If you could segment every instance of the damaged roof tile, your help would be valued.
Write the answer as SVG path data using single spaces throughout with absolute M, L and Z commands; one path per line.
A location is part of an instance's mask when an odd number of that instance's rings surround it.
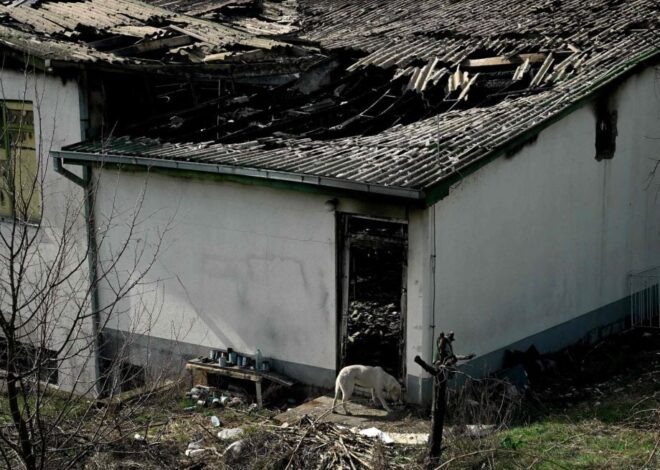
M 130 49 L 132 61 L 136 64 L 153 64 L 154 60 L 165 63 L 170 59 L 168 45 L 164 38 L 184 34 L 213 54 L 225 52 L 230 48 L 262 48 L 285 47 L 289 44 L 274 37 L 264 37 L 273 34 L 266 32 L 261 38 L 259 33 L 228 20 L 206 19 L 179 13 L 184 7 L 171 10 L 157 6 L 158 2 L 153 5 L 135 0 L 114 0 L 52 1 L 43 0 L 29 3 L 15 3 L 8 6 L 0 6 L 0 24 L 31 36 L 37 41 L 44 42 L 56 39 L 63 46 L 69 42 L 71 50 L 87 46 L 108 53 L 96 56 L 96 60 L 114 61 L 110 56 L 116 51 L 121 51 L 117 56 L 126 57 L 128 46 L 141 46 Z M 223 7 L 240 4 L 255 4 L 254 0 L 235 0 L 223 2 L 204 2 L 205 6 Z M 147 43 L 157 44 L 162 52 L 160 57 L 152 55 L 156 47 L 148 47 Z M 278 29 L 277 23 L 272 27 L 280 33 L 289 25 L 285 21 Z M 75 59 L 81 63 L 90 60 L 86 55 L 76 55 Z M 75 61 L 72 56 L 63 52 L 61 61 Z M 179 2 L 191 7 L 199 7 L 200 2 Z M 40 47 L 35 45 L 30 52 L 40 57 Z M 6 44 L 10 44 L 11 34 L 5 34 Z M 19 41 L 12 45 L 19 50 L 23 44 Z M 253 19 L 258 25 L 269 21 Z M 188 62 L 181 57 L 183 63 Z

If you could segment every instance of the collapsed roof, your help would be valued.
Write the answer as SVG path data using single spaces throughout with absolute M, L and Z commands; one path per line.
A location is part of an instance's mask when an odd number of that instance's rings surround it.
M 306 0 L 266 1 L 152 0 L 150 6 L 133 0 L 93 0 L 84 2 L 38 2 L 6 8 L 10 27 L 26 31 L 26 21 L 10 10 L 63 11 L 69 8 L 106 10 L 114 5 L 127 13 L 112 13 L 111 20 L 94 15 L 94 28 L 71 21 L 63 31 L 34 20 L 29 25 L 33 32 L 84 41 L 85 46 L 128 62 L 195 65 L 218 79 L 218 89 L 190 108 L 179 108 L 153 117 L 147 122 L 131 123 L 119 130 L 124 136 L 68 147 L 68 155 L 80 154 L 182 161 L 284 173 L 415 191 L 420 194 L 450 179 L 467 166 L 488 156 L 513 139 L 533 131 L 638 64 L 658 57 L 659 47 L 660 4 L 654 0 L 615 0 L 520 2 L 509 0 L 433 0 L 367 1 L 333 0 L 322 2 Z M 291 67 L 277 80 L 252 81 L 249 88 L 242 87 L 240 69 L 264 77 L 282 62 Z M 111 37 L 128 35 L 130 28 L 158 29 L 123 47 Z M 148 44 L 165 39 L 167 44 L 155 54 Z M 190 43 L 177 45 L 174 39 L 183 37 Z
M 240 80 L 243 74 L 254 75 L 245 65 L 251 62 L 270 62 L 280 75 L 296 73 L 305 68 L 310 58 L 314 60 L 317 50 L 282 41 L 275 37 L 292 31 L 294 19 L 289 17 L 270 19 L 267 14 L 262 19 L 261 10 L 267 12 L 267 0 L 257 9 L 255 0 L 242 0 L 211 2 L 184 10 L 209 19 L 187 15 L 157 6 L 134 0 L 88 0 L 78 1 L 18 0 L 0 6 L 0 40 L 6 47 L 29 53 L 38 58 L 49 59 L 50 66 L 64 66 L 68 63 L 93 64 L 114 64 L 125 68 L 164 69 L 202 63 L 203 68 L 188 68 L 191 73 L 197 72 L 221 76 L 230 73 L 234 79 Z M 226 17 L 221 13 L 234 6 L 252 7 L 237 11 Z

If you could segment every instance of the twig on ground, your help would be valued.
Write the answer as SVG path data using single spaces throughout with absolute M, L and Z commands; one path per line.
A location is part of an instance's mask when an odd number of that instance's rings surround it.
M 657 438 L 653 449 L 647 460 L 645 462 L 642 468 L 645 468 L 651 461 L 654 457 L 660 444 L 660 433 L 659 433 Z
M 484 449 L 471 452 L 450 458 L 437 467 L 436 466 L 435 470 L 440 470 L 444 468 L 448 468 L 451 463 L 457 460 L 471 456 L 489 452 L 494 452 L 498 450 L 497 448 L 491 448 L 487 449 Z

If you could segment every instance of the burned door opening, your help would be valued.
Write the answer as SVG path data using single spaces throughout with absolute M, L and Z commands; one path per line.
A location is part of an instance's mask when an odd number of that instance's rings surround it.
M 402 382 L 405 377 L 405 331 L 407 231 L 407 223 L 342 214 L 339 219 L 341 233 L 340 258 L 340 316 L 338 368 L 354 364 L 380 366 Z

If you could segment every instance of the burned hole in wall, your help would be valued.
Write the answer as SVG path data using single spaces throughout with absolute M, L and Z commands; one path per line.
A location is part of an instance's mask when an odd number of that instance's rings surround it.
M 345 330 L 343 339 L 344 347 L 343 365 L 358 364 L 380 366 L 395 377 L 402 378 L 403 372 L 404 330 L 404 316 L 402 312 L 405 300 L 404 290 L 406 259 L 406 226 L 401 224 L 357 218 L 352 218 L 347 225 L 345 259 L 348 271 L 348 277 L 345 286 Z
M 617 119 L 618 115 L 616 110 L 612 108 L 609 97 L 600 97 L 595 104 L 596 126 L 595 144 L 596 150 L 596 160 L 600 161 L 606 159 L 613 159 L 616 150 L 617 126 Z

